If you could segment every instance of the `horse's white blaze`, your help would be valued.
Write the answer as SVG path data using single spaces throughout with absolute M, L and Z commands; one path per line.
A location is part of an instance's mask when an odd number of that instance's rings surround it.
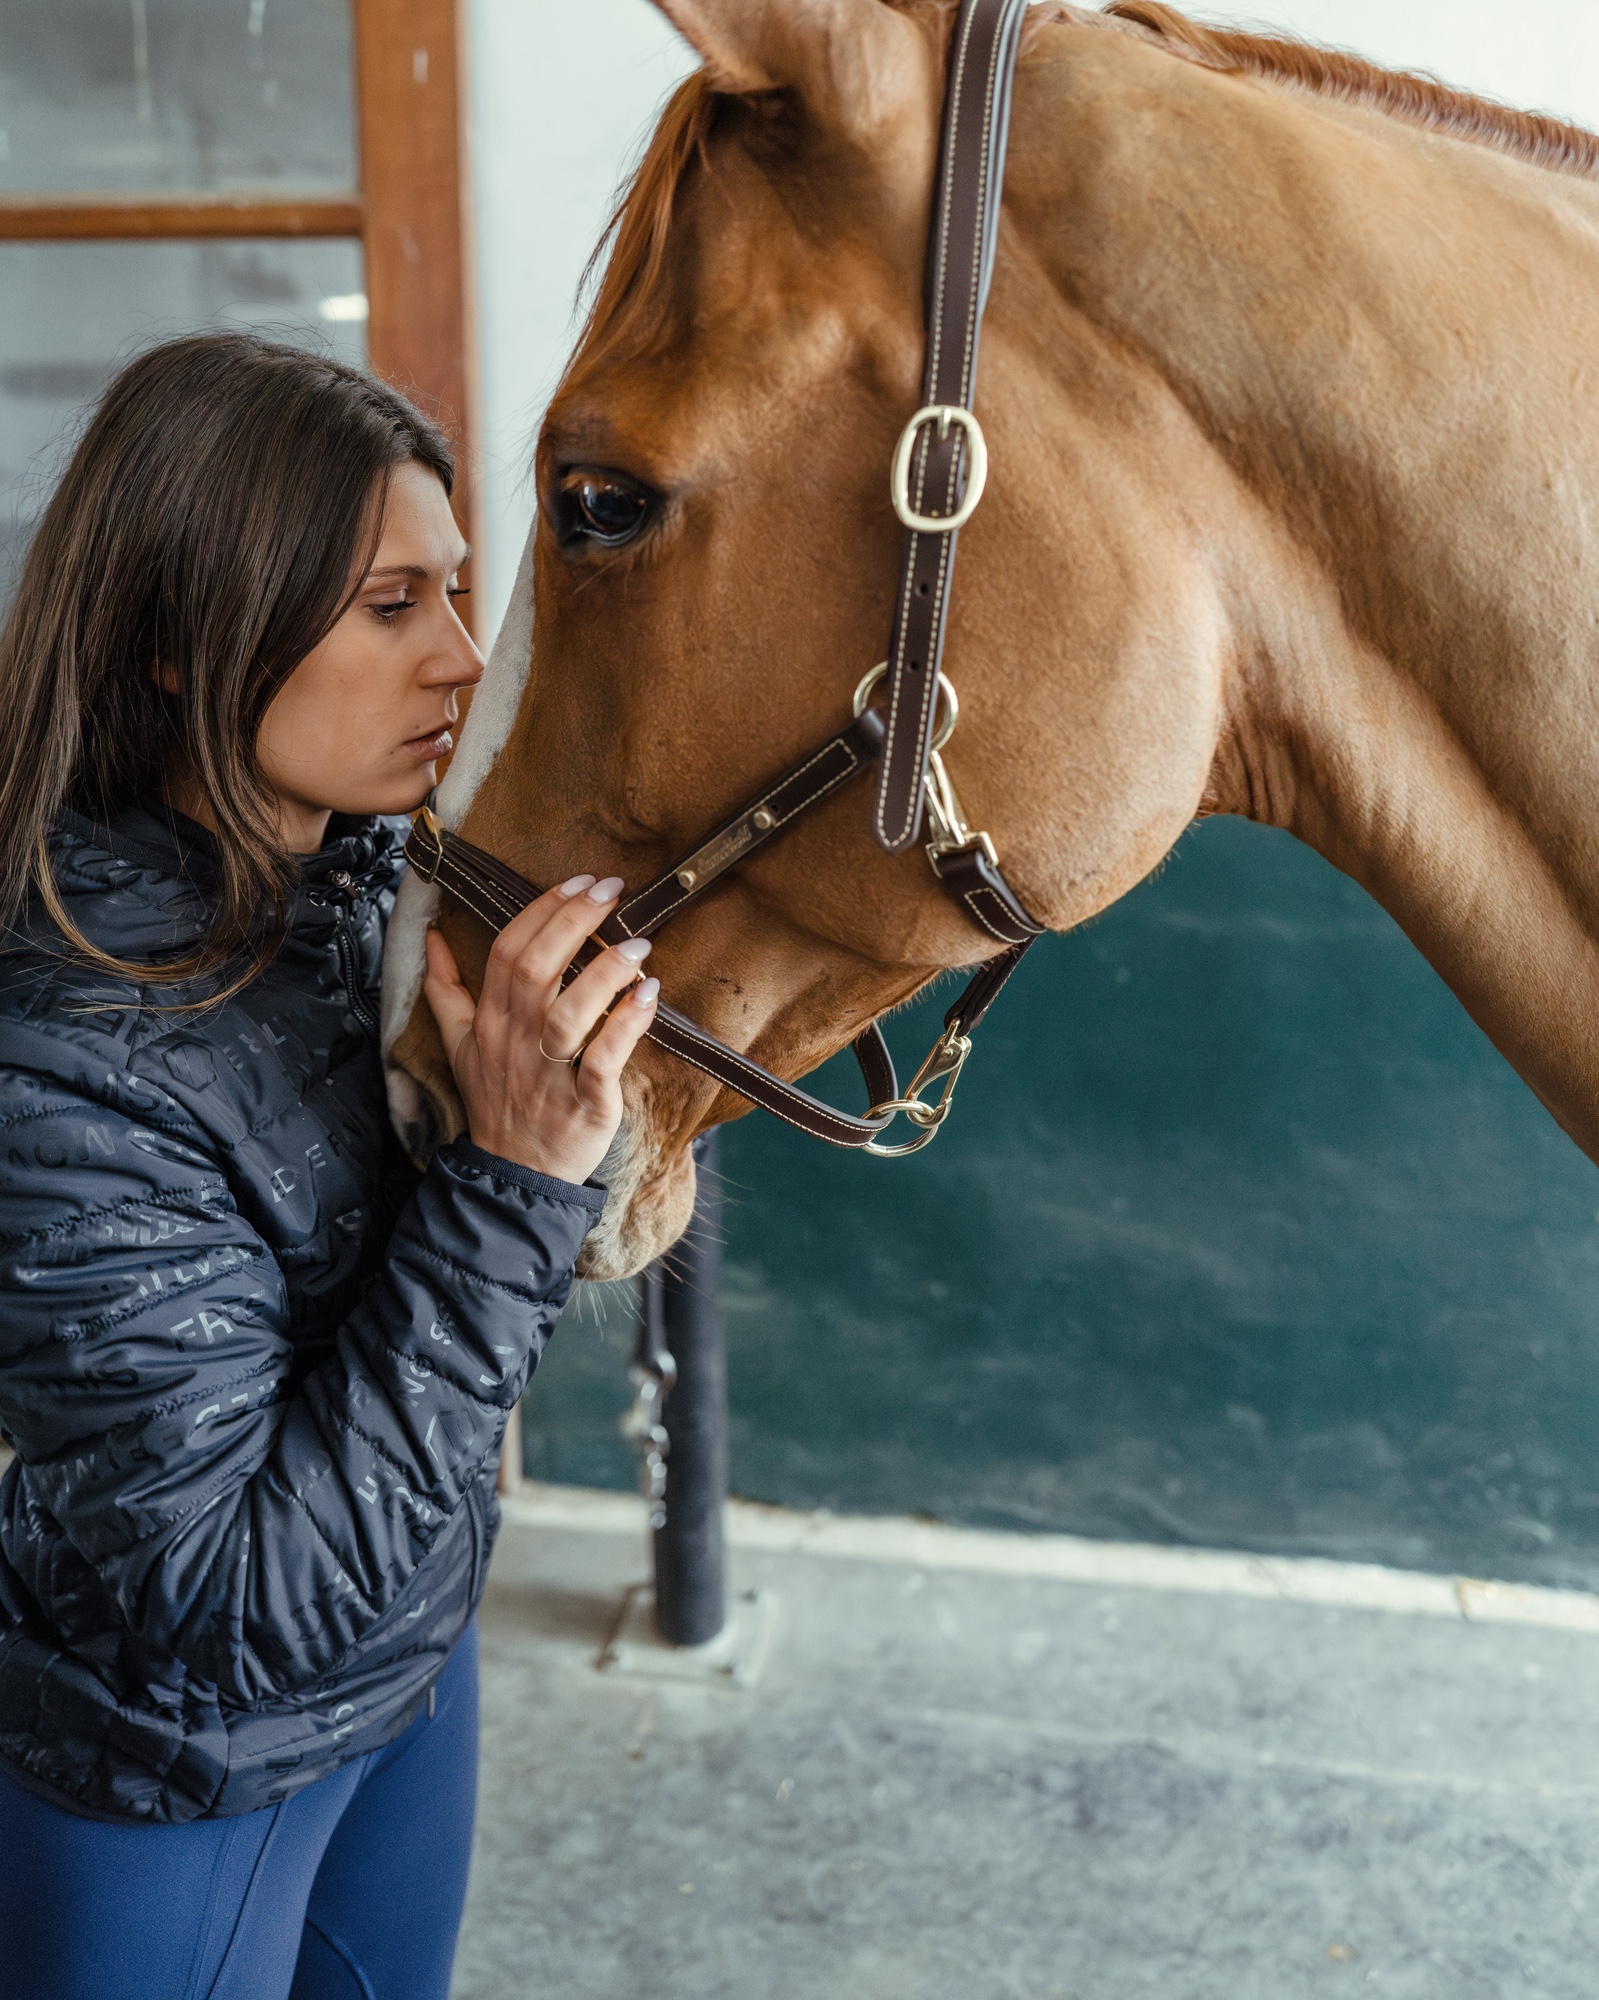
M 446 826 L 457 826 L 504 743 L 519 706 L 531 663 L 533 620 L 532 583 L 532 533 L 530 529 L 507 611 L 491 650 L 483 680 L 476 689 L 455 755 L 436 795 L 433 808 Z M 405 1026 L 420 995 L 425 968 L 424 935 L 438 905 L 438 890 L 409 873 L 402 883 L 387 933 L 382 981 L 382 1042 L 391 1115 L 402 1137 L 421 1126 L 419 1086 L 409 1074 L 388 1060 L 388 1053 Z

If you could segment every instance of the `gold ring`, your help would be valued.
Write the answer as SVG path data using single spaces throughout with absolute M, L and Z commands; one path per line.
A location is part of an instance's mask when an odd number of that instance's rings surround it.
M 570 1056 L 564 1057 L 555 1055 L 546 1049 L 541 1035 L 538 1045 L 538 1053 L 547 1061 L 564 1066 L 576 1066 L 584 1053 L 585 1048 L 581 1047 Z

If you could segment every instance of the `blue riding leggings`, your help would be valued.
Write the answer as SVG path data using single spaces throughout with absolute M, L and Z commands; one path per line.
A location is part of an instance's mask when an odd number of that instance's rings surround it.
M 276 1807 L 178 1825 L 111 1825 L 45 1804 L 0 1773 L 0 1992 L 19 2000 L 446 2000 L 468 1872 L 475 1800 L 478 1734 L 476 1633 L 468 1629 L 436 1682 L 434 1707 L 386 1747 L 337 1769 Z

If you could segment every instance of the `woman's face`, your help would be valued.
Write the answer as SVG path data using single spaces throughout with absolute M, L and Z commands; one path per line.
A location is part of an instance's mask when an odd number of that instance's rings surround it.
M 468 555 L 438 476 L 414 460 L 398 466 L 391 478 L 380 543 L 355 598 L 322 642 L 295 669 L 267 710 L 258 742 L 259 768 L 281 803 L 283 834 L 291 850 L 310 853 L 321 845 L 330 813 L 399 814 L 415 810 L 435 784 L 437 760 L 451 749 L 460 691 L 481 679 L 484 662 L 455 612 L 456 573 Z

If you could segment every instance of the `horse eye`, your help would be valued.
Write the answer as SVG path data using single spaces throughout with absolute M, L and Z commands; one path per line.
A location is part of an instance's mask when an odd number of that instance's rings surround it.
M 629 541 L 641 530 L 649 511 L 649 499 L 637 487 L 615 475 L 597 472 L 579 471 L 569 474 L 561 486 L 561 539 L 568 540 L 587 539 L 613 548 Z

